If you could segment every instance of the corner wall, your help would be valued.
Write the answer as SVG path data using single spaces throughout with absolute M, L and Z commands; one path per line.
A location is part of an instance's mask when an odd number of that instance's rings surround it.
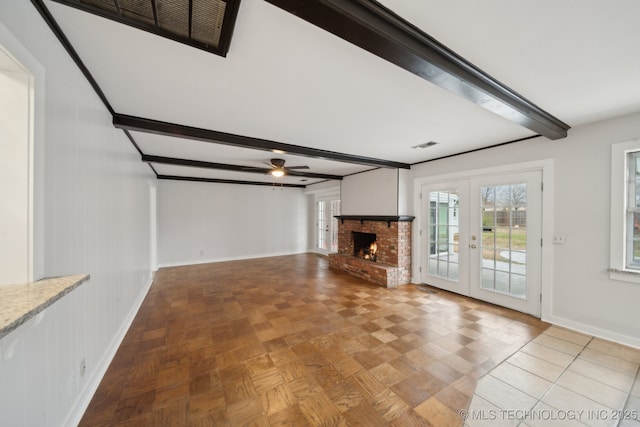
M 552 183 L 545 182 L 545 191 L 552 190 L 554 195 L 553 205 L 542 208 L 553 217 L 554 230 L 548 230 L 544 233 L 566 235 L 566 245 L 552 245 L 552 283 L 543 283 L 543 320 L 640 348 L 640 316 L 636 306 L 640 296 L 640 285 L 608 279 L 611 170 L 611 144 L 636 139 L 640 136 L 640 114 L 634 114 L 571 129 L 567 138 L 555 141 L 540 138 L 414 166 L 411 171 L 414 179 L 552 158 L 554 166 L 554 179 Z
M 113 127 L 110 115 L 91 87 L 30 2 L 21 0 L 5 0 L 0 3 L 0 42 L 10 50 L 20 49 L 33 58 L 32 64 L 21 61 L 35 73 L 35 186 L 34 191 L 35 255 L 35 279 L 87 272 L 92 278 L 28 322 L 0 340 L 0 426 L 53 426 L 76 425 L 150 284 L 149 182 L 155 179 L 125 135 Z M 87 371 L 80 369 L 84 360 Z

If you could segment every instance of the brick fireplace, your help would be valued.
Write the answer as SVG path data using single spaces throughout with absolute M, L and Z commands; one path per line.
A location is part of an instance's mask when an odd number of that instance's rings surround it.
M 386 287 L 393 287 L 410 283 L 411 273 L 411 226 L 414 216 L 349 216 L 343 215 L 338 217 L 338 253 L 328 255 L 330 267 L 342 270 L 350 274 Z M 354 248 L 354 244 L 362 241 L 361 235 L 375 236 L 375 241 L 370 247 Z

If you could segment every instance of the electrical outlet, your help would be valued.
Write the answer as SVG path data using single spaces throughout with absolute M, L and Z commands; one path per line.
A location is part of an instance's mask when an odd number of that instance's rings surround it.
M 553 238 L 553 244 L 559 245 L 563 245 L 566 244 L 566 236 L 562 235 L 554 235 Z

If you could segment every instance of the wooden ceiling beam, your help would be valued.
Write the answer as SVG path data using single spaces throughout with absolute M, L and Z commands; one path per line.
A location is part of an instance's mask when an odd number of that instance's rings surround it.
M 113 123 L 116 128 L 142 132 L 219 144 L 280 153 L 297 155 L 306 157 L 323 159 L 375 167 L 410 169 L 410 164 L 348 154 L 308 147 L 300 146 L 262 139 L 176 124 L 114 113 L 113 118 Z
M 256 173 L 266 175 L 271 172 L 272 168 L 264 168 L 226 164 L 187 159 L 175 158 L 151 155 L 142 154 L 142 161 L 149 163 L 170 165 L 190 167 L 241 172 Z M 309 178 L 331 180 L 340 180 L 344 179 L 341 175 L 322 174 L 310 172 L 297 171 L 288 171 L 285 173 L 291 176 Z
M 193 177 L 169 175 L 158 175 L 158 180 L 168 180 L 192 182 L 220 183 L 227 184 L 269 186 L 276 188 L 276 187 L 299 188 L 306 188 L 306 186 L 298 184 L 274 183 L 257 182 L 253 181 L 233 180 L 224 179 L 206 178 Z

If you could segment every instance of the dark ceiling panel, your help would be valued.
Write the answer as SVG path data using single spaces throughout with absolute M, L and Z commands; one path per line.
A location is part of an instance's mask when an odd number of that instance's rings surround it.
M 118 8 L 116 4 L 115 0 L 84 0 L 83 2 L 89 5 L 102 9 L 109 11 L 118 13 Z
M 154 12 L 151 0 L 116 0 L 119 6 L 121 14 L 126 17 L 139 20 L 148 24 L 154 24 Z M 80 0 L 83 1 L 87 0 Z
M 401 67 L 435 84 L 503 117 L 550 139 L 558 139 L 566 137 L 569 126 L 523 97 L 464 59 L 430 36 L 375 1 L 371 0 L 265 0 L 268 2 L 384 59 Z
M 153 33 L 160 36 L 220 55 L 225 56 L 228 51 L 237 15 L 240 0 L 52 0 L 59 3 Z
M 193 39 L 212 45 L 217 46 L 221 35 L 226 6 L 226 2 L 219 0 L 193 0 L 192 24 L 191 35 Z
M 189 0 L 155 0 L 157 12 L 158 26 L 168 31 L 170 31 L 185 37 L 189 37 Z

